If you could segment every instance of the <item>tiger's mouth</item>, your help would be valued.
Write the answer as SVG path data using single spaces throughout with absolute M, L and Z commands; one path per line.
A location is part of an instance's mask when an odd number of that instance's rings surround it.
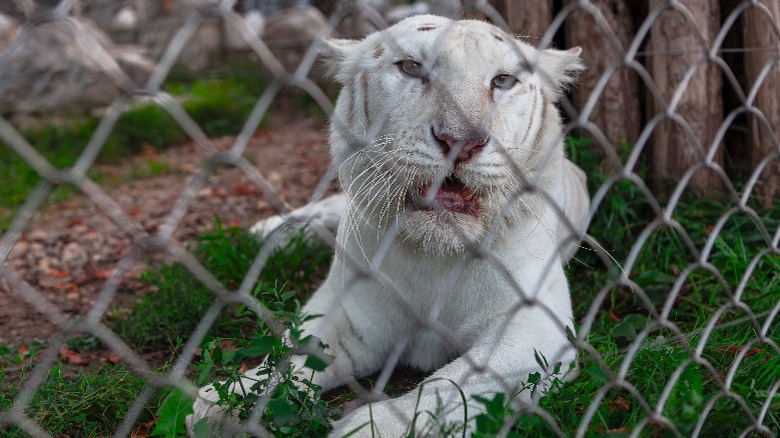
M 465 214 L 475 217 L 479 217 L 480 206 L 479 197 L 475 191 L 469 188 L 459 179 L 452 174 L 444 180 L 436 192 L 433 196 L 432 201 L 430 198 L 431 184 L 425 184 L 419 187 L 417 193 L 413 194 L 413 206 L 419 210 L 439 211 L 443 210 L 453 213 Z

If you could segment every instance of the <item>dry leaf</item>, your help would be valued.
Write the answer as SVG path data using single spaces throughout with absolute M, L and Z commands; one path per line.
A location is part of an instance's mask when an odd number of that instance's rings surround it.
M 628 412 L 630 409 L 630 401 L 617 395 L 617 397 L 609 403 L 608 409 L 613 412 L 615 411 Z
M 113 351 L 111 351 L 108 356 L 105 360 L 106 363 L 112 364 L 116 364 L 120 362 L 122 358 L 122 357 Z
M 49 269 L 49 274 L 54 277 L 57 278 L 69 278 L 70 274 L 64 271 L 58 269 L 52 268 Z
M 80 365 L 85 363 L 84 359 L 75 351 L 70 349 L 66 346 L 61 346 L 59 351 L 60 359 L 65 363 L 76 365 Z

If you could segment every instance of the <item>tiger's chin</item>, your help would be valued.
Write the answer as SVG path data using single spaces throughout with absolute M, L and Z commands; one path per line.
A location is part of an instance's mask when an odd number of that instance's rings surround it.
M 487 228 L 484 212 L 481 206 L 482 200 L 480 194 L 469 188 L 456 177 L 451 175 L 434 188 L 429 184 L 421 184 L 407 194 L 406 216 L 400 233 L 402 242 L 413 245 L 427 255 L 436 256 L 451 256 L 464 253 L 468 248 L 479 244 L 485 236 Z
M 479 216 L 475 216 L 468 213 L 454 212 L 447 210 L 419 209 L 408 213 L 400 233 L 401 241 L 405 243 L 414 245 L 416 249 L 427 255 L 434 256 L 454 256 L 465 253 L 468 248 L 479 245 L 486 234 L 487 226 L 484 220 Z

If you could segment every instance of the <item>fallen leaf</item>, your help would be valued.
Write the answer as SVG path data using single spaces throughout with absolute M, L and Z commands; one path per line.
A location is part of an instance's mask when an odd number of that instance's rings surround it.
M 76 293 L 79 289 L 77 284 L 73 282 L 68 282 L 68 283 L 53 285 L 51 287 L 59 292 L 65 292 Z
M 151 145 L 147 143 L 146 143 L 142 145 L 142 152 L 144 157 L 149 160 L 155 160 L 155 162 L 158 158 L 157 152 L 154 146 Z
M 110 278 L 114 271 L 113 269 L 99 269 L 101 270 L 96 270 L 93 274 L 94 279 L 106 279 Z
M 626 399 L 618 396 L 608 404 L 608 409 L 612 412 L 616 411 L 627 412 L 630 410 L 630 402 Z
M 256 186 L 248 184 L 238 184 L 234 186 L 233 191 L 234 195 L 239 196 L 253 196 L 262 194 L 262 191 Z
M 115 364 L 119 363 L 122 359 L 120 355 L 119 355 L 113 351 L 111 351 L 108 356 L 105 360 L 105 362 L 111 364 Z
M 148 438 L 151 436 L 150 433 L 153 428 L 155 424 L 156 420 L 154 419 L 142 424 L 136 428 L 132 430 L 130 434 L 130 438 Z
M 58 269 L 52 268 L 49 269 L 49 274 L 54 277 L 57 278 L 69 278 L 70 274 L 64 271 Z
M 75 365 L 80 365 L 85 363 L 84 359 L 76 352 L 63 345 L 60 348 L 59 352 L 60 358 L 63 362 Z

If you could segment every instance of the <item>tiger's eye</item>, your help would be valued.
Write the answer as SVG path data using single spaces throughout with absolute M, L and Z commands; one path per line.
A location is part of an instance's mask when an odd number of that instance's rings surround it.
M 422 64 L 416 61 L 407 59 L 396 63 L 401 71 L 407 75 L 416 78 L 424 79 L 427 78 L 427 73 L 424 68 Z
M 507 74 L 500 74 L 491 79 L 491 87 L 495 89 L 506 90 L 510 89 L 519 81 L 515 76 Z

